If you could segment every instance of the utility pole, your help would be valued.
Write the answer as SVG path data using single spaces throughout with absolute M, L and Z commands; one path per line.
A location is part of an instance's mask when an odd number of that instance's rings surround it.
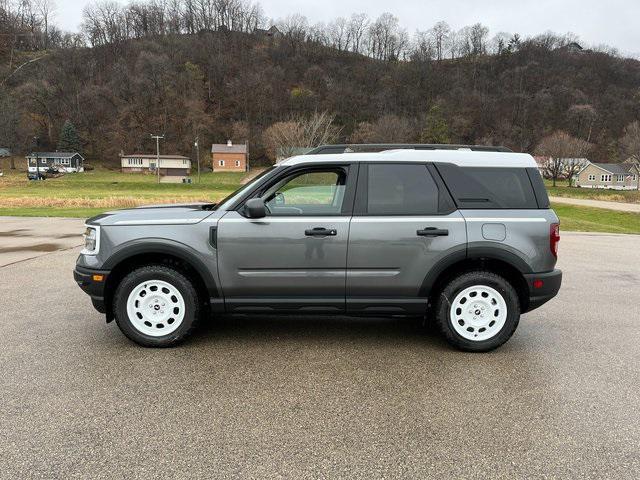
M 38 159 L 38 151 L 37 151 L 39 147 L 39 137 L 35 136 L 34 139 L 35 154 L 36 174 L 36 180 L 40 180 L 39 168 Z
M 198 183 L 200 183 L 200 164 L 199 145 L 199 137 L 196 137 L 195 144 L 197 155 L 197 167 Z
M 159 184 L 160 182 L 160 160 L 159 141 L 160 139 L 164 139 L 164 135 L 153 135 L 152 133 L 151 138 L 156 139 L 157 153 L 156 169 L 157 175 L 157 180 Z

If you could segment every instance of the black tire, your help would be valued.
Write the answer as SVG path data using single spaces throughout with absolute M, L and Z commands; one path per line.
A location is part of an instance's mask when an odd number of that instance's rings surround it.
M 451 345 L 463 351 L 476 352 L 486 352 L 494 349 L 505 343 L 514 333 L 518 325 L 520 317 L 520 302 L 516 291 L 512 285 L 502 277 L 492 272 L 486 271 L 472 271 L 460 275 L 452 280 L 443 288 L 436 301 L 436 323 L 441 333 Z M 503 297 L 507 307 L 507 315 L 504 325 L 496 335 L 486 340 L 478 341 L 466 339 L 456 332 L 451 322 L 450 315 L 451 303 L 461 291 L 476 285 L 483 285 L 493 288 Z
M 137 344 L 146 347 L 174 347 L 191 334 L 197 325 L 199 317 L 199 301 L 197 292 L 192 282 L 182 273 L 172 268 L 159 265 L 151 265 L 136 269 L 123 278 L 116 289 L 113 299 L 113 308 L 116 322 L 122 333 Z M 181 324 L 176 330 L 164 336 L 153 336 L 145 334 L 134 327 L 127 312 L 127 301 L 130 294 L 143 281 L 159 280 L 169 283 L 179 291 L 183 298 L 185 306 L 185 313 Z

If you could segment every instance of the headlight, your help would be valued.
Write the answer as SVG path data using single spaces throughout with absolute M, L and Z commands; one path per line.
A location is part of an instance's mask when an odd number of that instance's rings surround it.
M 87 255 L 94 255 L 98 253 L 99 245 L 99 227 L 89 227 L 88 225 L 83 236 L 85 241 L 84 250 L 80 253 Z

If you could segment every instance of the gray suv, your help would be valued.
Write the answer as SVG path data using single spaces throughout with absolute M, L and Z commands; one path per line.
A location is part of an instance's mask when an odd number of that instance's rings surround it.
M 78 259 L 73 276 L 108 322 L 115 320 L 124 335 L 142 346 L 171 347 L 185 338 L 201 319 L 223 313 L 329 314 L 371 316 L 425 316 L 434 320 L 449 344 L 466 351 L 488 351 L 501 345 L 513 335 L 521 315 L 538 307 L 558 294 L 562 273 L 555 269 L 560 228 L 535 162 L 531 155 L 478 147 L 416 145 L 373 152 L 347 153 L 354 148 L 336 146 L 322 147 L 307 155 L 292 157 L 274 166 L 217 204 L 151 206 L 101 214 L 87 221 L 84 249 Z

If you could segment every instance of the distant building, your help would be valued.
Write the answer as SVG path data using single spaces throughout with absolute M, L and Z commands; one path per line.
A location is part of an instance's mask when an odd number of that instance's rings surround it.
M 211 149 L 212 157 L 212 167 L 213 171 L 248 171 L 248 146 L 245 144 L 240 144 L 234 145 L 231 140 L 228 140 L 226 144 L 213 144 Z
M 11 152 L 9 148 L 0 147 L 0 157 L 7 157 L 11 156 Z
M 156 165 L 158 161 L 156 154 L 133 154 L 127 155 L 121 154 L 121 169 L 123 173 L 156 173 Z M 191 161 L 189 157 L 178 155 L 159 155 L 159 161 L 160 175 L 167 176 L 186 176 L 190 175 L 191 167 Z
M 269 38 L 279 38 L 283 36 L 283 35 L 278 28 L 274 25 L 267 29 L 262 29 L 258 28 L 254 29 L 254 34 L 260 37 Z
M 575 177 L 575 183 L 576 187 L 623 190 L 640 190 L 640 168 L 635 163 L 610 164 L 590 162 L 582 168 Z
M 584 49 L 579 43 L 575 42 L 571 42 L 565 46 L 566 50 L 573 53 L 579 53 L 584 51 Z
M 80 154 L 76 152 L 32 152 L 26 156 L 29 172 L 43 171 L 54 167 L 61 171 L 69 173 L 84 171 L 84 157 Z

